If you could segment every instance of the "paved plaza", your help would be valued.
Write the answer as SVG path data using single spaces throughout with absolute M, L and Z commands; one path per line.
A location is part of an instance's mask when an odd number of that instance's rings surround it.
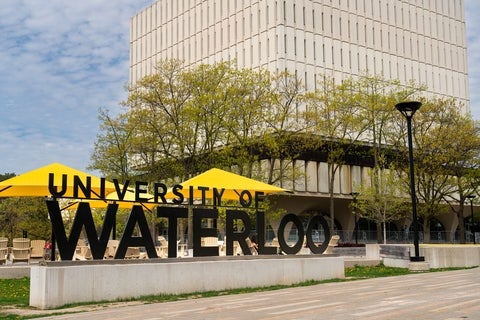
M 91 320 L 126 319 L 143 319 L 147 320 L 162 319 L 250 319 L 370 319 L 480 319 L 480 268 L 465 270 L 411 274 L 411 275 L 333 283 L 263 292 L 215 297 L 172 302 L 117 307 L 81 313 L 49 317 L 40 319 L 87 319 Z

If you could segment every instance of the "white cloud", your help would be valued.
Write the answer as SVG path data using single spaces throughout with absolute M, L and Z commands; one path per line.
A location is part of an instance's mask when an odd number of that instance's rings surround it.
M 480 1 L 476 0 L 465 0 L 466 29 L 467 33 L 467 45 L 468 65 L 471 107 L 472 115 L 476 120 L 480 120 L 480 62 L 480 21 L 478 18 L 480 11 Z
M 151 4 L 155 0 L 92 0 L 74 1 L 52 0 L 47 1 L 25 0 L 3 0 L 0 9 L 0 40 L 2 47 L 0 55 L 0 132 L 2 139 L 0 146 L 0 172 L 20 173 L 56 161 L 84 170 L 88 164 L 99 124 L 97 118 L 99 108 L 115 109 L 126 95 L 124 85 L 128 80 L 129 40 L 129 27 L 130 17 L 143 8 Z

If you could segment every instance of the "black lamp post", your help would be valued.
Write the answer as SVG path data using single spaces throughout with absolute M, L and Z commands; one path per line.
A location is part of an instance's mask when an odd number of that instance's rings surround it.
M 470 200 L 471 214 L 471 229 L 473 237 L 473 244 L 476 244 L 475 233 L 475 224 L 474 219 L 473 204 L 473 200 L 475 197 L 475 195 L 469 195 L 465 197 Z
M 358 227 L 357 210 L 356 202 L 357 204 L 357 197 L 359 193 L 357 192 L 351 192 L 350 195 L 352 196 L 353 200 L 353 211 L 355 219 L 355 244 L 358 244 Z
M 417 110 L 421 107 L 422 103 L 415 101 L 411 101 L 407 102 L 402 102 L 395 105 L 396 109 L 401 112 L 407 121 L 408 140 L 409 154 L 410 180 L 413 224 L 414 240 L 415 257 L 410 257 L 410 261 L 425 261 L 424 257 L 419 257 L 419 245 L 418 224 L 417 219 L 416 200 L 415 181 L 414 166 L 413 153 L 412 130 L 412 120 L 413 116 Z

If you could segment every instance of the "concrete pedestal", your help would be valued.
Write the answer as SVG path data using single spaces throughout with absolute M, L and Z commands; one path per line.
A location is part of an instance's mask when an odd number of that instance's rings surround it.
M 414 272 L 427 272 L 430 270 L 430 266 L 428 262 L 422 261 L 412 261 L 408 263 L 408 267 L 409 271 Z
M 342 257 L 323 255 L 297 256 L 250 256 L 173 259 L 124 260 L 68 262 L 53 262 L 31 267 L 30 306 L 42 309 L 49 309 L 72 303 L 103 301 L 133 298 L 148 295 L 175 294 L 223 290 L 239 288 L 294 284 L 310 280 L 322 280 L 338 278 L 344 278 L 344 262 Z

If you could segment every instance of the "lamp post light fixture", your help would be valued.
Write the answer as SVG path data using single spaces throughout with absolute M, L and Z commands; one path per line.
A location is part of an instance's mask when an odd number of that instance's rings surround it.
M 355 219 L 355 244 L 358 244 L 358 228 L 357 209 L 357 196 L 360 194 L 357 192 L 351 192 L 350 195 L 352 196 L 353 200 L 353 211 Z
M 471 214 L 471 230 L 473 237 L 473 244 L 476 244 L 475 233 L 475 224 L 474 219 L 473 204 L 473 200 L 475 197 L 475 195 L 469 195 L 465 197 L 470 200 Z
M 416 198 L 415 182 L 414 165 L 413 153 L 412 130 L 412 120 L 413 116 L 417 110 L 421 107 L 422 103 L 417 101 L 410 101 L 406 102 L 402 102 L 395 105 L 396 109 L 406 118 L 407 122 L 408 145 L 409 151 L 409 160 L 410 182 L 410 187 L 412 207 L 413 231 L 414 235 L 414 242 L 415 256 L 410 257 L 410 261 L 414 261 L 417 262 L 421 261 L 425 261 L 424 257 L 419 257 L 419 244 L 418 223 L 417 219 Z

